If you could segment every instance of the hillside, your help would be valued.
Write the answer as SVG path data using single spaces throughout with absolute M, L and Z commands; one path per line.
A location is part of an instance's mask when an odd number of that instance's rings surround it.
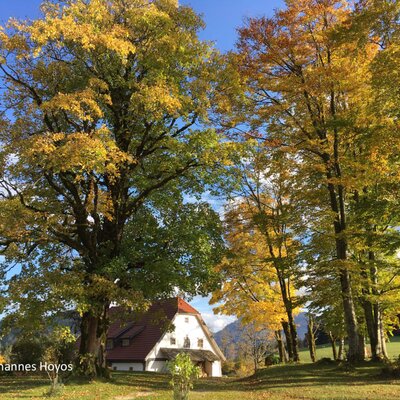
M 239 342 L 243 329 L 239 319 L 227 325 L 225 328 L 224 328 L 213 335 L 218 345 L 222 347 L 222 338 L 227 337 L 235 344 Z M 306 313 L 302 312 L 295 317 L 295 321 L 297 326 L 299 339 L 303 340 L 307 331 L 307 326 Z

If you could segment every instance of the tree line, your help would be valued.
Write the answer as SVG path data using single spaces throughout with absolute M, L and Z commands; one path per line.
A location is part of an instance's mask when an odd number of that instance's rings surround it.
M 105 343 L 110 319 L 108 309 L 113 302 L 141 311 L 154 299 L 169 296 L 177 290 L 190 295 L 213 293 L 213 302 L 224 301 L 219 311 L 234 314 L 273 330 L 281 344 L 280 331 L 284 331 L 289 359 L 299 360 L 295 314 L 305 306 L 321 315 L 333 336 L 348 339 L 348 360 L 365 359 L 365 337 L 370 340 L 373 358 L 384 359 L 386 334 L 395 321 L 400 284 L 397 251 L 400 247 L 398 229 L 399 152 L 397 91 L 399 35 L 397 1 L 381 0 L 352 2 L 328 0 L 286 0 L 286 6 L 271 17 L 250 18 L 238 31 L 237 48 L 224 55 L 197 37 L 204 21 L 189 7 L 179 5 L 176 0 L 73 0 L 64 2 L 44 1 L 41 18 L 30 21 L 10 20 L 0 31 L 0 145 L 0 240 L 2 260 L 2 308 L 7 315 L 3 326 L 22 327 L 27 335 L 57 323 L 58 312 L 73 309 L 81 313 L 78 369 L 88 375 L 106 375 Z M 221 194 L 227 201 L 223 221 L 206 200 L 208 195 Z

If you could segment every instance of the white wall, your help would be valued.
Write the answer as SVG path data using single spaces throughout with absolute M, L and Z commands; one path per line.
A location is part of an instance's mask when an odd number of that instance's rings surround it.
M 132 371 L 143 371 L 143 363 L 134 363 L 118 362 L 114 362 L 111 364 L 111 368 L 113 371 L 115 367 L 117 371 L 130 371 L 130 368 L 132 368 Z
M 156 358 L 163 358 L 164 356 L 159 349 L 164 348 L 184 348 L 184 340 L 187 335 L 190 340 L 190 349 L 201 349 L 215 352 L 196 316 L 195 315 L 177 314 L 172 322 L 175 327 L 174 332 L 167 332 L 148 355 L 147 358 L 146 370 L 160 372 L 165 372 L 159 369 L 165 368 L 165 362 L 159 361 L 155 361 Z M 212 376 L 221 376 L 221 362 L 214 362 L 212 368 Z M 203 339 L 203 348 L 198 347 L 198 339 Z M 176 345 L 171 345 L 170 340 L 173 336 L 176 340 Z M 185 321 L 187 317 L 188 322 Z
M 222 377 L 222 372 L 221 361 L 214 361 L 212 364 L 212 376 L 215 377 Z
M 149 371 L 163 373 L 167 373 L 168 371 L 166 363 L 166 361 L 150 360 L 149 359 L 146 363 L 146 370 Z

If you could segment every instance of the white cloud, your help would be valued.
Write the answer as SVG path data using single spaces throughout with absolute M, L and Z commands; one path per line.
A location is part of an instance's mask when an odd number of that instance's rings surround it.
M 217 315 L 216 315 L 212 313 L 202 313 L 202 316 L 207 325 L 210 330 L 211 331 L 215 333 L 221 330 L 227 325 L 233 322 L 237 319 L 235 316 Z
M 200 296 L 196 296 L 189 302 L 196 310 L 200 312 L 207 326 L 211 331 L 215 333 L 222 329 L 227 325 L 232 322 L 234 322 L 237 318 L 234 316 L 221 315 L 217 315 L 213 313 L 213 308 L 219 305 L 218 304 L 211 306 L 209 303 L 211 296 L 204 297 Z

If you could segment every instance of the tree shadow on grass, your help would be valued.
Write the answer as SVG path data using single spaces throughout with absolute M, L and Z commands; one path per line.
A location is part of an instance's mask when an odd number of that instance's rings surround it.
M 305 364 L 297 364 L 277 366 L 262 369 L 254 375 L 249 377 L 218 383 L 206 380 L 195 386 L 201 391 L 224 391 L 228 390 L 237 391 L 245 391 L 254 390 L 259 391 L 284 388 L 291 389 L 302 387 L 318 387 L 351 385 L 352 386 L 385 385 L 392 385 L 393 381 L 387 379 L 380 374 L 382 364 L 364 363 L 359 365 L 354 369 L 347 370 L 337 365 Z
M 16 375 L 18 376 L 10 375 L 2 375 L 0 378 L 0 398 L 2 398 L 2 394 L 10 393 L 14 393 L 18 390 L 18 398 L 31 398 L 31 395 L 23 395 L 21 392 L 33 389 L 40 387 L 43 387 L 44 391 L 49 384 L 49 380 L 45 377 L 41 375 Z
M 257 374 L 244 378 L 213 378 L 199 379 L 195 384 L 195 392 L 218 392 L 231 391 L 238 392 L 259 391 L 279 389 L 290 389 L 349 385 L 353 386 L 384 385 L 391 385 L 394 381 L 386 379 L 380 375 L 382 365 L 368 362 L 359 365 L 354 369 L 340 367 L 336 364 L 326 365 L 322 363 L 310 364 L 294 364 L 270 367 L 260 370 Z M 118 386 L 132 387 L 132 390 L 155 392 L 159 393 L 170 390 L 169 383 L 170 375 L 147 372 L 114 372 L 111 380 L 99 380 L 95 382 Z M 44 392 L 48 382 L 45 378 L 36 376 L 11 377 L 0 377 L 0 399 L 2 393 L 12 393 L 18 390 L 19 398 L 30 398 L 24 391 L 38 387 L 43 386 Z M 93 384 L 87 380 L 79 378 L 71 378 L 64 382 L 66 386 L 81 386 Z

